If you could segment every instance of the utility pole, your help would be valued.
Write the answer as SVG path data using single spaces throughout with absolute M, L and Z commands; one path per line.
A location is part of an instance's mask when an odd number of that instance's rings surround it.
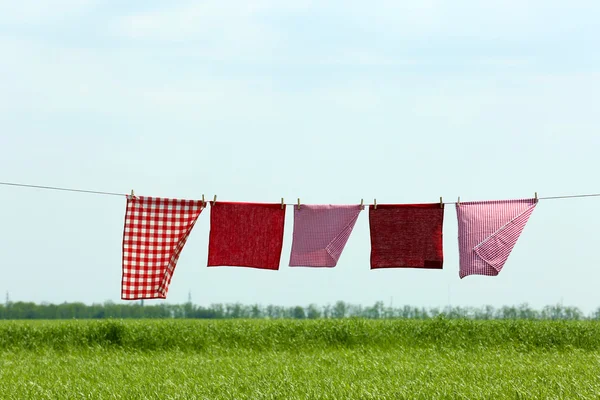
M 5 315 L 5 319 L 9 319 L 9 310 L 10 302 L 9 293 L 7 289 L 6 293 L 6 297 L 5 308 L 6 308 Z

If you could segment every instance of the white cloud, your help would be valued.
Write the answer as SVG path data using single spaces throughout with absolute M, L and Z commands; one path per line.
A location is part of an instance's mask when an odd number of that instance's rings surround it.
M 15 0 L 0 0 L 0 24 L 21 25 L 31 25 L 48 22 L 65 18 L 79 13 L 89 8 L 97 2 L 97 0 Z
M 0 64 L 0 85 L 3 89 L 3 95 L 0 99 L 1 117 L 8 117 L 14 114 L 91 114 L 122 117 L 136 119 L 150 115 L 157 119 L 212 120 L 234 116 L 241 118 L 259 118 L 266 115 L 270 117 L 273 107 L 269 86 L 249 78 L 220 78 L 212 76 L 200 66 L 194 70 L 195 76 L 172 74 L 168 65 L 153 65 L 152 52 L 132 54 L 126 51 L 85 49 L 51 48 L 28 41 L 0 40 L 0 53 L 12 55 Z
M 490 32 L 512 32 L 511 21 L 527 21 L 542 4 L 538 1 L 525 5 L 514 0 L 492 0 L 481 5 L 463 0 L 450 5 L 440 0 L 401 2 L 382 0 L 368 4 L 353 0 L 346 3 L 280 2 L 273 0 L 251 0 L 235 7 L 213 0 L 190 4 L 114 18 L 112 27 L 119 41 L 130 40 L 122 51 L 114 42 L 101 49 L 88 48 L 68 49 L 57 43 L 44 45 L 27 40 L 0 40 L 0 53 L 6 55 L 0 65 L 0 84 L 3 90 L 0 106 L 6 110 L 38 110 L 48 112 L 90 112 L 125 115 L 152 115 L 158 118 L 217 119 L 234 115 L 240 118 L 269 118 L 286 110 L 310 106 L 314 109 L 331 107 L 352 112 L 390 108 L 390 101 L 404 101 L 402 107 L 413 107 L 416 114 L 458 120 L 475 117 L 486 104 L 496 104 L 499 95 L 503 105 L 510 103 L 512 96 L 545 103 L 551 101 L 535 94 L 545 86 L 530 87 L 521 92 L 505 92 L 483 73 L 468 79 L 482 85 L 462 89 L 459 81 L 441 67 L 418 75 L 418 64 L 431 64 L 436 48 L 429 49 L 422 57 L 407 58 L 370 43 L 344 43 L 330 51 L 317 52 L 310 48 L 280 50 L 286 45 L 285 26 L 269 23 L 277 16 L 319 15 L 332 23 L 331 29 L 337 29 L 336 22 L 354 20 L 381 31 L 380 37 L 389 39 L 401 33 L 441 37 L 447 32 L 475 32 L 474 26 L 490 24 Z M 405 95 L 413 84 L 399 67 L 399 81 L 382 84 L 376 69 L 366 73 L 339 68 L 348 75 L 347 81 L 334 75 L 328 82 L 320 71 L 314 71 L 322 80 L 299 91 L 293 77 L 269 77 L 268 73 L 255 75 L 241 65 L 244 60 L 258 61 L 267 65 L 279 63 L 301 67 L 305 65 L 328 67 L 327 74 L 339 66 L 406 66 L 417 80 L 427 76 L 432 80 L 440 79 L 449 81 L 446 93 L 425 84 L 413 97 Z M 34 0 L 28 0 L 9 12 L 24 18 L 28 11 L 46 19 L 83 9 L 93 0 L 57 0 L 51 11 L 45 3 L 36 8 Z M 469 54 L 473 72 L 491 66 L 498 69 L 528 67 L 515 78 L 520 84 L 528 80 L 522 73 L 531 73 L 531 60 L 502 54 L 495 56 L 487 57 Z M 231 61 L 228 72 L 214 76 L 214 59 Z M 546 14 L 560 10 L 558 3 L 551 0 L 543 10 Z M 582 1 L 576 2 L 575 12 L 582 12 Z M 8 10 L 7 3 L 0 0 L 0 10 Z M 458 26 L 465 21 L 474 21 L 467 28 Z M 347 30 L 359 25 L 340 25 Z M 211 64 L 213 74 L 204 63 Z M 583 98 L 590 97 L 582 90 Z
M 28 42 L 0 40 L 0 53 L 12 55 L 0 65 L 0 86 L 4 88 L 0 106 L 5 117 L 15 114 L 91 114 L 122 117 L 136 120 L 148 118 L 165 121 L 217 121 L 226 119 L 247 120 L 285 120 L 306 113 L 318 113 L 323 118 L 349 113 L 355 116 L 377 113 L 383 116 L 401 112 L 414 118 L 432 118 L 457 123 L 489 119 L 500 121 L 497 116 L 507 114 L 524 122 L 534 124 L 548 113 L 553 113 L 553 121 L 571 122 L 573 115 L 581 115 L 583 122 L 590 120 L 597 98 L 599 77 L 597 73 L 549 75 L 522 72 L 517 75 L 501 74 L 495 80 L 485 75 L 462 76 L 421 74 L 376 76 L 352 75 L 345 79 L 334 79 L 303 87 L 280 85 L 278 81 L 265 76 L 233 75 L 213 76 L 200 65 L 182 74 L 173 74 L 168 65 L 152 65 L 152 52 L 136 54 L 113 50 L 100 52 L 93 49 L 54 49 Z
M 481 39 L 516 38 L 525 41 L 529 39 L 526 35 L 554 36 L 578 30 L 582 26 L 595 26 L 600 7 L 596 0 L 574 0 L 567 3 L 561 0 L 533 0 L 525 2 L 518 0 L 459 0 L 455 1 L 437 0 L 423 0 L 405 1 L 381 0 L 368 3 L 352 0 L 343 8 L 339 6 L 340 14 L 347 12 L 364 27 L 393 36 L 410 38 L 418 37 L 436 39 L 459 37 L 469 37 Z
M 299 1 L 250 0 L 236 4 L 214 0 L 210 0 L 200 3 L 177 4 L 157 10 L 130 15 L 119 19 L 116 29 L 118 33 L 134 38 L 146 38 L 181 41 L 231 32 L 249 32 L 267 29 L 270 19 L 286 16 L 295 16 L 301 18 L 307 16 L 326 16 L 331 22 L 331 29 L 337 29 L 337 22 L 350 22 L 362 27 L 377 31 L 385 31 L 392 36 L 428 36 L 434 34 L 446 35 L 509 36 L 538 31 L 559 33 L 566 25 L 572 24 L 573 17 L 589 22 L 594 21 L 593 14 L 600 11 L 598 4 L 592 0 L 575 0 L 567 4 L 560 0 L 534 0 L 527 2 L 516 0 L 489 0 L 484 2 L 473 0 L 460 0 L 453 2 L 442 0 L 414 0 L 410 1 L 378 0 L 367 2 L 356 0 L 340 0 L 331 2 Z M 307 25 L 307 31 L 312 27 Z
M 182 47 L 209 61 L 219 60 L 302 65 L 306 64 L 353 65 L 401 65 L 426 61 L 422 55 L 418 61 L 416 55 L 428 54 L 429 59 L 453 48 L 477 48 L 471 56 L 487 58 L 486 64 L 509 66 L 523 65 L 523 52 L 535 53 L 544 42 L 546 51 L 556 40 L 593 40 L 589 33 L 596 24 L 592 16 L 600 11 L 600 6 L 590 0 L 575 0 L 567 5 L 559 0 L 534 0 L 527 2 L 516 0 L 491 0 L 487 1 L 461 0 L 450 2 L 443 0 L 415 0 L 409 1 L 377 0 L 370 2 L 355 0 L 338 0 L 334 2 L 257 0 L 249 0 L 234 7 L 229 3 L 216 0 L 209 0 L 199 3 L 171 4 L 160 9 L 116 17 L 110 26 L 116 38 L 140 45 Z M 473 63 L 481 62 L 474 58 Z
M 282 15 L 307 9 L 313 4 L 311 0 L 284 2 L 272 0 L 249 0 L 234 4 L 216 0 L 208 0 L 201 2 L 191 2 L 183 5 L 179 4 L 165 8 L 119 17 L 114 22 L 113 29 L 116 34 L 132 39 L 142 39 L 175 42 L 186 42 L 199 47 L 218 47 L 233 48 L 237 51 L 244 51 L 246 46 L 251 44 L 253 49 L 247 49 L 254 52 L 259 47 L 267 50 L 280 43 L 279 33 L 266 20 L 272 16 Z
M 203 57 L 211 60 L 228 59 L 233 56 L 237 59 L 253 59 L 273 55 L 281 44 L 280 34 L 267 24 L 261 22 L 260 15 L 273 2 L 261 0 L 250 0 L 234 6 L 222 1 L 210 0 L 130 15 L 116 18 L 112 26 L 113 32 L 119 37 L 150 42 L 158 44 L 167 42 L 173 44 L 183 43 Z

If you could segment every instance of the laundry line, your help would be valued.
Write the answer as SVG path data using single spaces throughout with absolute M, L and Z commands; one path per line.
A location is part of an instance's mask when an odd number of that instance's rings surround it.
M 18 183 L 4 182 L 0 182 L 0 185 L 7 186 L 26 188 L 30 188 L 48 190 L 60 191 L 81 193 L 94 194 L 100 195 L 119 196 L 126 196 L 125 194 L 110 192 L 99 191 L 91 190 L 77 189 L 60 187 L 50 186 L 35 185 Z
M 121 197 L 130 196 L 130 194 L 113 192 L 72 188 L 54 186 L 38 185 L 21 183 L 7 182 L 0 182 L 0 186 L 4 186 L 48 190 L 68 192 L 89 194 L 111 196 L 117 196 Z M 568 199 L 577 198 L 600 197 L 600 193 L 593 193 L 589 194 L 578 194 L 554 196 L 538 197 L 538 200 L 545 200 Z M 456 204 L 460 204 L 459 200 L 454 202 L 441 202 L 441 204 L 447 205 Z M 295 206 L 299 203 L 283 203 L 288 206 Z
M 524 199 L 460 202 L 445 202 L 441 196 L 439 202 L 423 204 L 380 204 L 380 212 L 375 198 L 368 211 L 371 249 L 370 269 L 394 268 L 443 269 L 443 240 L 444 204 L 456 204 L 458 223 L 459 259 L 459 277 L 463 278 L 470 275 L 497 276 L 503 268 L 529 218 L 539 200 L 600 197 L 600 193 L 539 197 L 535 191 L 534 196 Z M 335 267 L 361 211 L 366 205 L 362 198 L 358 204 L 330 205 L 302 204 L 300 197 L 297 204 L 275 203 L 218 202 L 215 194 L 210 212 L 211 224 L 208 247 L 208 267 L 226 266 L 276 270 L 280 268 L 286 221 L 286 206 L 294 206 L 294 230 L 289 267 L 331 268 Z M 169 286 L 180 254 L 199 216 L 206 208 L 205 195 L 198 199 L 178 199 L 135 195 L 133 189 L 130 194 L 83 189 L 9 182 L 0 182 L 0 186 L 5 186 L 101 195 L 118 196 L 127 200 L 122 248 L 121 298 L 127 300 L 158 298 L 166 299 Z

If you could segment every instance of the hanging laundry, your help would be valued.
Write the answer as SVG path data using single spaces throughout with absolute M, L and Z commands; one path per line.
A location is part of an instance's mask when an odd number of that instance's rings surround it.
M 477 202 L 462 202 L 456 206 L 458 221 L 458 230 L 460 265 L 460 278 L 475 274 L 479 275 L 496 276 L 500 272 L 518 239 L 537 203 L 536 199 L 526 199 L 522 200 L 485 201 Z
M 294 206 L 294 226 L 292 248 L 289 266 L 324 267 L 335 267 L 348 240 L 360 213 L 361 205 L 300 205 L 300 209 Z
M 197 201 L 146 197 L 128 196 L 123 239 L 122 298 L 126 300 L 161 298 L 165 299 L 180 254 L 195 223 L 203 208 L 203 201 Z
M 442 233 L 444 209 L 438 202 L 431 204 L 405 204 L 397 205 L 391 204 L 370 206 L 369 217 L 371 244 L 371 268 L 412 268 L 443 269 L 443 254 Z
M 209 240 L 208 266 L 242 266 L 263 269 L 278 270 L 279 266 L 283 242 L 285 207 L 280 204 L 225 202 L 214 202 L 211 207 L 211 224 Z

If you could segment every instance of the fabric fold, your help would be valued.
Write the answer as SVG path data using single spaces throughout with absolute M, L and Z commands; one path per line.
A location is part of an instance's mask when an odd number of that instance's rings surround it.
M 386 268 L 410 268 L 443 269 L 443 223 L 444 209 L 438 202 L 428 204 L 388 204 L 378 205 L 376 210 L 372 204 L 369 209 L 369 218 L 371 242 L 371 269 Z
M 361 205 L 300 205 L 300 209 L 294 206 L 294 227 L 292 247 L 289 266 L 317 267 L 335 267 L 352 232 L 361 210 Z
M 211 210 L 208 261 L 208 266 L 234 266 L 273 270 L 278 270 L 282 251 L 285 216 L 285 208 L 278 203 L 251 203 L 229 202 L 217 202 L 211 204 Z
M 202 201 L 172 199 L 148 197 L 128 196 L 123 239 L 122 268 L 122 285 L 121 298 L 125 300 L 166 298 L 168 290 L 178 259 L 190 233 L 194 226 L 203 208 Z
M 517 242 L 537 203 L 535 199 L 487 201 L 479 202 L 464 202 L 456 206 L 459 229 L 460 279 L 470 275 L 476 275 L 497 276 L 502 269 Z

